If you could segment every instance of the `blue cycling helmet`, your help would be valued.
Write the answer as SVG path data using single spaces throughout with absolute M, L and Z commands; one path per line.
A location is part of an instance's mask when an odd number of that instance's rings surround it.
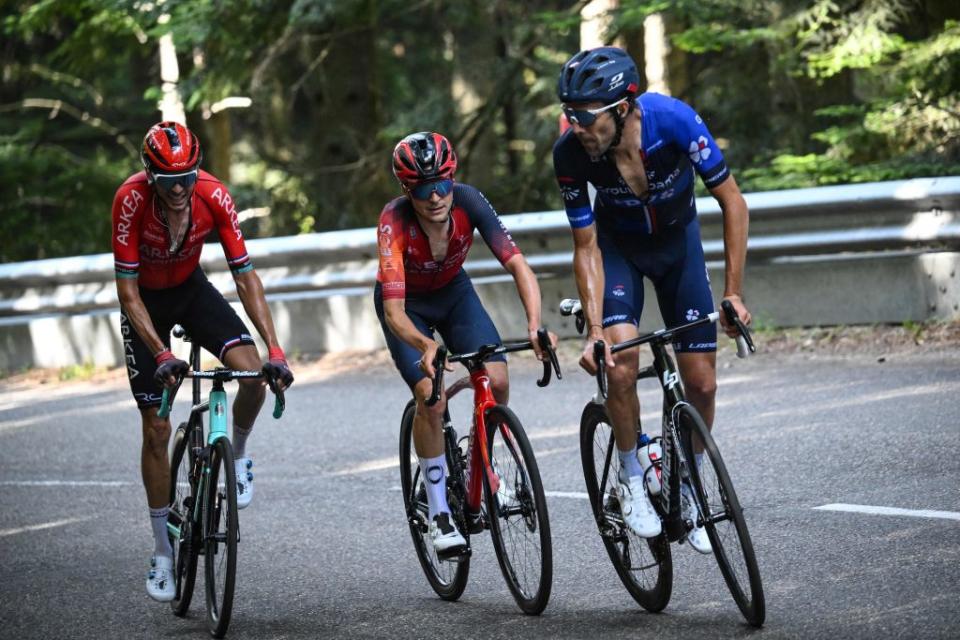
M 639 88 L 639 74 L 635 63 L 626 51 L 617 47 L 600 47 L 579 52 L 569 59 L 564 65 L 559 76 L 557 93 L 561 102 L 570 103 L 593 102 L 612 103 L 628 95 L 635 95 Z

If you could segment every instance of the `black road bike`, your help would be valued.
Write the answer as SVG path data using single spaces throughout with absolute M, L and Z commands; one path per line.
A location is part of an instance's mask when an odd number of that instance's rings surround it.
M 597 376 L 598 392 L 583 410 L 580 429 L 581 458 L 587 490 L 599 532 L 616 571 L 627 590 L 640 605 L 651 612 L 663 611 L 671 598 L 673 575 L 670 542 L 683 542 L 694 525 L 705 527 L 715 557 L 728 588 L 745 619 L 756 627 L 762 626 L 765 618 L 765 603 L 760 573 L 743 511 L 718 448 L 698 411 L 685 400 L 682 381 L 666 346 L 680 333 L 719 320 L 719 312 L 714 312 L 703 318 L 671 329 L 663 329 L 611 346 L 612 354 L 649 343 L 653 354 L 653 364 L 639 371 L 638 379 L 657 378 L 663 390 L 662 435 L 653 439 L 661 443 L 662 459 L 649 467 L 647 473 L 661 473 L 661 491 L 649 497 L 663 523 L 663 532 L 658 536 L 647 540 L 633 534 L 623 522 L 617 491 L 619 459 L 615 452 L 614 432 L 605 405 L 607 394 L 603 341 L 594 343 L 594 356 L 598 366 Z M 756 350 L 749 333 L 728 301 L 723 301 L 722 308 L 728 319 L 738 330 L 738 355 L 742 358 Z M 682 518 L 680 502 L 681 480 L 691 484 L 700 515 L 697 524 Z M 561 315 L 575 315 L 578 332 L 582 332 L 585 321 L 579 300 L 561 301 Z M 692 463 L 695 450 L 704 452 L 702 467 Z

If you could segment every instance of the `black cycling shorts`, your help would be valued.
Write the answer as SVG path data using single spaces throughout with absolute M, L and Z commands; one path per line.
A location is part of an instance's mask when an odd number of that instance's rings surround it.
M 153 290 L 140 288 L 139 293 L 158 335 L 166 346 L 170 346 L 170 334 L 175 324 L 180 324 L 194 343 L 198 344 L 223 362 L 224 354 L 232 347 L 243 344 L 253 345 L 254 341 L 244 323 L 226 300 L 206 278 L 199 266 L 182 284 L 167 289 Z M 153 353 L 149 350 L 128 319 L 125 310 L 121 308 L 120 324 L 125 358 L 131 390 L 139 408 L 161 405 L 162 387 L 153 380 L 157 367 Z

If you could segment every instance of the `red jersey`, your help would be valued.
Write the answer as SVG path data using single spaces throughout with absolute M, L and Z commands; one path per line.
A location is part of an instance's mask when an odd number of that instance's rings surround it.
M 216 228 L 228 263 L 233 273 L 241 273 L 253 268 L 246 250 L 236 213 L 235 204 L 225 186 L 213 175 L 200 170 L 192 197 L 189 227 L 181 247 L 174 253 L 169 252 L 170 242 L 168 228 L 160 209 L 160 203 L 152 185 L 148 183 L 145 172 L 141 171 L 129 177 L 117 191 L 112 208 L 112 243 L 117 277 L 138 278 L 138 285 L 148 289 L 166 289 L 182 284 L 198 266 L 204 240 Z
M 473 241 L 474 229 L 478 230 L 495 257 L 504 265 L 512 257 L 521 253 L 490 204 L 480 191 L 471 186 L 458 183 L 453 188 L 453 201 L 451 209 L 447 254 L 441 261 L 435 260 L 429 245 L 429 240 L 419 224 L 411 202 L 407 197 L 399 197 L 387 204 L 381 213 L 378 231 L 379 265 L 377 279 L 382 285 L 383 299 L 403 299 L 407 293 L 418 294 L 438 289 L 449 283 L 460 272 Z

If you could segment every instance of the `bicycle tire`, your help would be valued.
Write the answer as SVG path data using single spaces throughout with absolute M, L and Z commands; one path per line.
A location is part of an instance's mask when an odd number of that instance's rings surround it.
M 464 591 L 468 580 L 470 560 L 466 558 L 456 561 L 440 561 L 428 536 L 427 529 L 428 508 L 425 488 L 421 479 L 419 463 L 413 444 L 413 420 L 416 408 L 415 401 L 411 400 L 406 407 L 402 416 L 399 442 L 401 486 L 411 536 L 418 559 L 429 584 L 436 594 L 444 600 L 457 601 Z M 465 538 L 469 535 L 461 520 L 456 523 Z
M 761 578 L 752 543 L 738 498 L 717 445 L 697 410 L 688 403 L 677 408 L 679 426 L 685 440 L 694 435 L 698 436 L 704 444 L 704 454 L 702 468 L 690 463 L 690 477 L 699 503 L 701 515 L 718 564 L 725 581 L 739 609 L 747 621 L 754 626 L 761 627 L 765 619 L 765 602 Z M 688 460 L 692 460 L 692 441 L 686 441 L 683 446 L 688 453 Z
M 552 544 L 547 503 L 534 453 L 520 421 L 508 407 L 497 405 L 487 410 L 485 417 L 488 451 L 492 467 L 499 477 L 500 484 L 496 492 L 491 489 L 489 475 L 483 473 L 483 486 L 493 544 L 504 579 L 519 608 L 526 614 L 539 615 L 545 608 L 549 600 L 552 584 Z
M 176 594 L 171 606 L 173 613 L 179 617 L 185 616 L 191 603 L 195 582 L 199 551 L 197 531 L 192 520 L 192 506 L 196 498 L 196 488 L 190 476 L 193 467 L 192 452 L 189 448 L 189 439 L 187 435 L 187 422 L 179 425 L 175 433 L 171 465 L 169 501 L 171 514 L 167 519 L 180 527 L 181 536 L 177 539 L 170 533 L 170 542 L 174 552 L 174 575 L 176 587 Z
M 228 438 L 220 437 L 210 448 L 209 470 L 204 494 L 203 525 L 204 539 L 207 622 L 208 629 L 214 638 L 223 638 L 230 623 L 235 587 L 238 532 L 238 515 L 236 499 L 236 479 L 232 446 Z
M 588 496 L 600 534 L 609 557 L 623 585 L 638 604 L 651 613 L 662 611 L 668 604 L 672 594 L 673 570 L 670 547 L 665 532 L 652 539 L 641 538 L 629 531 L 623 522 L 619 507 L 616 482 L 619 459 L 615 453 L 610 453 L 611 460 L 604 486 L 600 486 L 609 449 L 612 445 L 612 428 L 604 406 L 590 402 L 581 414 L 580 441 L 582 464 Z

